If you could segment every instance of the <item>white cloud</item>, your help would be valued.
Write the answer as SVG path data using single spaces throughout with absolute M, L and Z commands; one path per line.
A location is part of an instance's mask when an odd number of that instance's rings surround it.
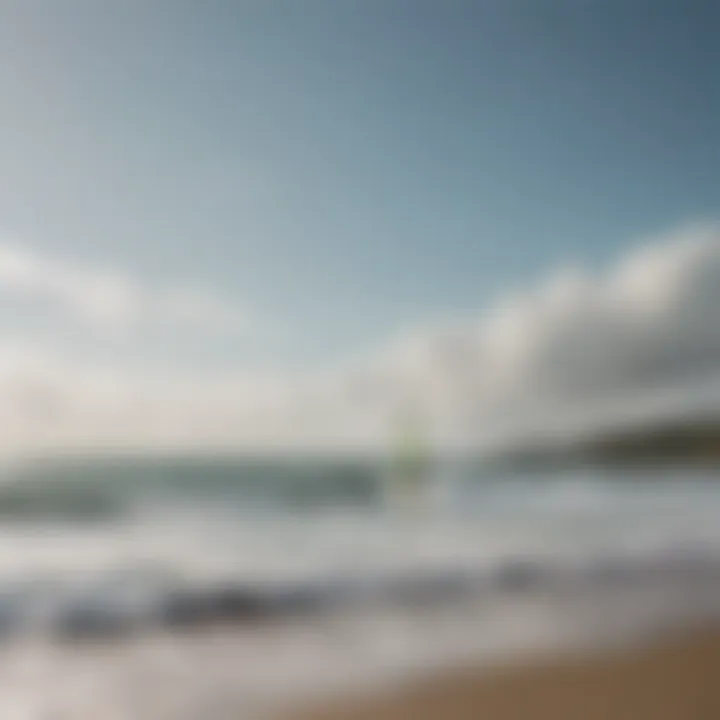
M 231 333 L 247 331 L 250 317 L 246 309 L 207 290 L 189 285 L 151 286 L 117 270 L 90 266 L 41 254 L 17 245 L 2 243 L 0 247 L 0 289 L 18 298 L 52 305 L 99 329 L 116 332 L 136 329 L 140 326 L 167 326 L 202 331 Z
M 224 376 L 181 375 L 171 371 L 156 375 L 83 365 L 40 348 L 0 347 L 0 447 L 157 447 L 368 446 L 388 443 L 397 416 L 410 406 L 424 413 L 437 433 L 463 433 L 462 440 L 480 444 L 506 437 L 630 420 L 639 421 L 661 414 L 720 411 L 720 227 L 706 226 L 686 229 L 642 246 L 606 272 L 596 274 L 565 268 L 536 287 L 512 294 L 472 322 L 421 329 L 357 360 L 355 366 L 300 376 L 232 372 Z M 226 319 L 213 300 L 190 294 L 151 305 L 167 318 L 169 308 L 202 324 L 210 317 L 233 324 L 233 310 Z M 0 283 L 12 276 L 20 289 L 48 288 L 47 276 L 58 274 L 39 270 L 21 256 L 0 254 Z M 136 312 L 134 303 L 148 307 L 146 296 L 134 289 L 126 294 L 122 282 L 99 303 L 95 297 L 88 305 L 107 308 L 108 317 Z M 67 291 L 52 290 L 58 300 Z
M 563 268 L 536 286 L 507 296 L 473 322 L 426 329 L 404 336 L 354 373 L 355 398 L 345 393 L 348 414 L 353 407 L 374 408 L 377 428 L 385 428 L 403 406 L 418 407 L 438 433 L 481 446 L 509 438 L 549 432 L 588 429 L 601 423 L 640 422 L 651 416 L 720 411 L 720 226 L 708 225 L 687 228 L 645 244 L 606 272 L 594 274 L 575 268 Z
M 429 372 L 434 378 L 443 377 L 446 385 L 463 387 L 463 401 L 480 438 L 484 428 L 490 435 L 502 427 L 514 432 L 543 430 L 556 423 L 564 427 L 571 420 L 592 423 L 593 418 L 626 417 L 639 408 L 655 408 L 654 412 L 690 412 L 689 399 L 696 403 L 703 394 L 698 388 L 717 388 L 720 375 L 720 227 L 710 225 L 692 227 L 657 240 L 631 254 L 607 272 L 594 275 L 575 269 L 564 269 L 538 286 L 506 300 L 486 314 L 477 325 L 455 334 L 450 343 L 440 332 L 426 338 L 436 358 L 449 351 L 450 359 L 461 351 L 466 359 L 464 371 L 443 362 Z M 422 382 L 415 391 L 422 395 Z

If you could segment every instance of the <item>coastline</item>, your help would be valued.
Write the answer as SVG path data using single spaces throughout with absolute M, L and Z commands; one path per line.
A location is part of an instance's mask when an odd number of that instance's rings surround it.
M 576 676 L 578 669 L 548 670 L 560 653 L 572 652 L 573 669 L 620 646 L 636 647 L 671 634 L 688 637 L 695 627 L 720 627 L 720 534 L 716 520 L 720 491 L 703 473 L 671 473 L 647 484 L 644 477 L 571 474 L 541 480 L 519 476 L 479 482 L 463 490 L 461 506 L 419 517 L 358 506 L 336 506 L 330 494 L 330 504 L 305 513 L 295 511 L 296 496 L 274 495 L 268 514 L 256 514 L 249 504 L 234 510 L 233 493 L 208 496 L 208 508 L 172 499 L 158 507 L 130 494 L 130 504 L 141 512 L 106 523 L 50 522 L 3 524 L 6 561 L 0 599 L 0 669 L 4 677 L 0 717 L 56 715 L 81 720 L 129 720 L 286 717 L 290 710 L 302 720 L 321 718 L 485 717 L 511 720 L 538 715 L 502 704 L 517 702 L 515 686 L 540 685 L 534 704 L 559 720 L 588 716 L 584 710 L 558 708 L 544 699 L 553 683 L 572 689 L 574 682 L 546 678 Z M 704 720 L 694 709 L 670 717 L 648 711 L 646 718 Z M 614 687 L 617 655 L 601 682 Z M 502 675 L 504 690 L 477 690 Z M 720 668 L 703 649 L 704 659 L 686 661 Z M 693 686 L 683 705 L 707 690 Z M 608 702 L 582 690 L 599 708 Z M 671 688 L 660 671 L 654 681 Z M 231 512 L 215 508 L 220 498 Z

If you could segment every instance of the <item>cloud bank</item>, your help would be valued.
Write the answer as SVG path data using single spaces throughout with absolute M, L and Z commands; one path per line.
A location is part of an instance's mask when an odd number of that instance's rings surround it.
M 0 412 L 5 448 L 96 448 L 362 448 L 386 446 L 399 416 L 409 411 L 421 414 L 439 437 L 477 446 L 556 430 L 562 432 L 625 420 L 640 422 L 663 414 L 720 412 L 720 226 L 693 226 L 643 243 L 607 271 L 592 273 L 579 268 L 563 268 L 537 285 L 508 295 L 471 322 L 422 329 L 404 335 L 357 360 L 354 366 L 301 375 L 228 372 L 225 376 L 175 375 L 171 369 L 160 375 L 69 362 L 43 348 L 0 345 Z M 18 292 L 46 293 L 82 313 L 85 306 L 102 307 L 102 321 L 134 321 L 142 306 L 164 319 L 176 312 L 184 319 L 205 323 L 209 316 L 232 324 L 213 299 L 206 305 L 193 299 L 185 307 L 176 296 L 151 294 L 107 279 L 97 287 L 89 275 L 45 265 L 0 249 L 0 284 L 14 285 Z
M 447 399 L 454 388 L 454 408 L 477 434 L 475 438 L 541 433 L 557 426 L 560 431 L 603 423 L 663 414 L 720 411 L 720 226 L 703 224 L 648 241 L 605 272 L 592 274 L 580 268 L 563 268 L 533 288 L 511 294 L 483 314 L 474 325 L 430 333 L 419 344 L 422 351 L 408 349 L 407 360 L 419 375 L 413 393 L 441 384 L 440 399 Z

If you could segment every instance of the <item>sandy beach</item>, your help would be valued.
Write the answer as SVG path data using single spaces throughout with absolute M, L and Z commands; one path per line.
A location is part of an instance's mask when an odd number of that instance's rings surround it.
M 444 720 L 484 718 L 495 720 L 577 720 L 714 720 L 720 717 L 720 633 L 716 627 L 675 636 L 669 635 L 642 647 L 618 649 L 582 655 L 574 654 L 556 658 L 491 668 L 459 668 L 414 681 L 372 696 L 350 696 L 289 716 L 285 720 Z

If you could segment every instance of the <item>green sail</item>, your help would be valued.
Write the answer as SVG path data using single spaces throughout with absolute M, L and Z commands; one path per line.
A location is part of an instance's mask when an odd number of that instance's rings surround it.
M 392 470 L 393 484 L 398 492 L 403 496 L 415 496 L 425 492 L 432 472 L 432 457 L 425 433 L 417 419 L 404 421 L 396 443 L 392 458 Z

